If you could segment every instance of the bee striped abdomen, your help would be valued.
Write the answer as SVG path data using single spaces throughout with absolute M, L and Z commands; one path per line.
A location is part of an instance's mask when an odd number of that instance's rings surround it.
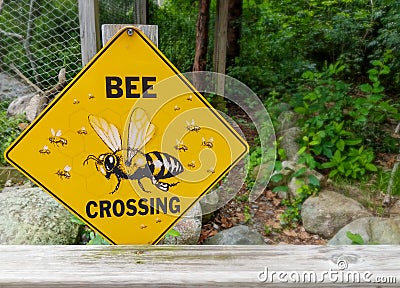
M 184 170 L 182 165 L 179 160 L 169 154 L 163 153 L 157 151 L 153 151 L 146 154 L 146 159 L 150 170 L 152 174 L 157 180 L 162 179 L 173 177 L 179 174 Z

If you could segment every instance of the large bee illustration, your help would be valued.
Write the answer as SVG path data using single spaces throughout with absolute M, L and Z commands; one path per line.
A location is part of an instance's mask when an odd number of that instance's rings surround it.
M 127 147 L 122 148 L 122 141 L 117 128 L 100 117 L 89 115 L 88 119 L 91 126 L 97 134 L 112 152 L 102 154 L 97 157 L 94 155 L 88 155 L 83 164 L 87 164 L 90 160 L 94 160 L 97 171 L 101 172 L 109 180 L 111 175 L 115 175 L 118 181 L 114 189 L 110 194 L 115 193 L 119 188 L 122 179 L 136 180 L 141 189 L 145 192 L 150 192 L 145 189 L 141 181 L 144 178 L 149 178 L 154 186 L 163 191 L 168 191 L 170 187 L 177 185 L 180 182 L 170 183 L 166 183 L 158 180 L 174 177 L 184 171 L 182 164 L 174 157 L 166 153 L 155 151 L 144 153 L 141 150 L 150 140 L 153 136 L 155 131 L 155 126 L 149 120 L 144 110 L 140 108 L 136 108 L 131 114 L 129 119 Z

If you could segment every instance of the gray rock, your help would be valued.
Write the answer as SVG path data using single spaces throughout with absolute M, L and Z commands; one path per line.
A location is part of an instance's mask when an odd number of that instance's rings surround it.
M 32 88 L 24 83 L 9 75 L 1 71 L 0 76 L 0 101 L 17 98 L 23 95 L 29 94 L 33 92 Z
M 39 188 L 27 188 L 23 189 L 10 190 L 0 193 L 0 244 L 49 244 L 53 245 L 68 244 L 73 244 L 77 243 L 80 226 L 71 221 L 71 215 L 66 209 L 50 196 Z
M 293 111 L 289 110 L 287 111 L 283 111 L 278 117 L 277 122 L 278 124 L 276 128 L 276 131 L 279 133 L 283 131 L 297 126 L 297 121 L 301 118 L 299 117 L 301 116 Z
M 206 245 L 266 245 L 266 244 L 262 236 L 258 232 L 250 230 L 248 226 L 243 225 L 240 225 L 224 230 L 209 238 L 203 243 Z
M 392 218 L 393 219 L 374 217 L 367 217 L 358 219 L 350 223 L 341 229 L 327 244 L 334 245 L 347 245 L 352 244 L 351 239 L 346 235 L 348 231 L 354 234 L 359 234 L 362 238 L 365 244 L 400 245 L 400 217 Z
M 218 193 L 219 189 L 214 189 L 209 192 L 203 197 L 201 198 L 199 202 L 201 206 L 201 209 L 203 214 L 202 219 L 203 223 L 204 223 L 208 222 L 211 218 L 213 214 L 214 210 L 215 212 L 219 207 L 219 198 Z
M 343 227 L 354 220 L 359 218 L 371 216 L 371 215 L 361 204 L 354 200 L 336 192 L 327 190 L 325 190 L 320 192 L 318 196 L 314 197 L 310 197 L 303 203 L 302 208 L 301 215 L 304 227 L 306 231 L 312 233 L 320 235 L 325 238 L 330 238 Z
M 172 245 L 193 245 L 197 244 L 200 236 L 202 224 L 202 213 L 200 204 L 196 203 L 191 210 L 189 210 L 187 214 L 180 220 L 178 222 L 173 228 L 175 230 L 179 232 L 181 236 L 171 236 L 167 235 L 163 240 L 163 244 Z
M 301 133 L 301 129 L 298 127 L 292 127 L 281 132 L 280 148 L 283 148 L 285 152 L 286 156 L 289 161 L 297 161 L 298 157 L 297 151 L 298 152 L 300 148 L 300 147 L 296 140 L 300 137 Z

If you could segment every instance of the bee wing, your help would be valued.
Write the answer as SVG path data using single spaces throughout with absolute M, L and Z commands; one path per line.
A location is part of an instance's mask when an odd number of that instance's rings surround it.
M 214 140 L 212 136 L 208 141 L 211 142 L 215 141 Z
M 44 145 L 43 148 L 43 150 L 48 150 L 48 146 L 46 145 Z
M 62 134 L 61 130 L 58 130 L 56 134 L 55 135 L 55 136 L 60 137 Z
M 64 171 L 68 172 L 71 171 L 72 168 L 68 165 L 67 165 L 64 167 Z
M 151 124 L 144 110 L 140 108 L 136 108 L 130 116 L 130 120 L 128 130 L 128 150 L 138 150 L 142 149 L 147 142 L 152 138 L 155 132 L 155 125 Z M 129 157 L 129 151 L 128 154 Z M 130 159 L 130 157 L 127 158 Z
M 51 134 L 54 136 L 57 136 L 54 134 L 56 134 L 53 128 L 49 129 L 51 130 Z
M 120 135 L 117 128 L 112 124 L 109 124 L 107 121 L 100 117 L 96 117 L 92 115 L 89 115 L 88 119 L 90 124 L 97 134 L 108 147 L 114 152 L 118 151 L 116 150 L 121 150 L 121 140 Z

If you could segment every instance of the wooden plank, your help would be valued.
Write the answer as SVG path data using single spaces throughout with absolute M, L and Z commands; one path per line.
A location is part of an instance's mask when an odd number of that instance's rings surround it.
M 146 0 L 135 0 L 135 23 L 140 24 L 147 24 L 148 22 L 148 1 Z
M 127 26 L 133 26 L 139 28 L 158 48 L 158 26 L 156 25 L 152 25 L 130 24 L 104 24 L 101 26 L 102 36 L 102 44 L 103 46 L 121 29 Z
M 97 52 L 100 48 L 100 43 L 99 20 L 99 9 L 98 0 L 78 0 L 79 10 L 80 34 L 81 44 L 82 66 L 85 66 L 92 58 Z
M 400 246 L 292 246 L 288 245 L 266 246 L 118 246 L 13 246 L 0 246 L 0 287 L 168 287 L 254 287 L 273 283 L 273 287 L 387 287 L 373 281 L 381 277 L 398 282 Z M 314 273 L 319 281 L 325 277 L 323 283 L 310 283 L 310 273 Z M 346 261 L 348 268 L 340 270 L 337 261 Z M 291 283 L 291 279 L 296 280 L 296 272 L 299 276 L 299 283 Z M 263 281 L 267 271 L 270 279 Z M 280 282 L 278 276 L 284 281 L 288 279 L 289 283 Z M 358 273 L 361 279 L 356 281 Z M 328 273 L 332 274 L 329 281 Z M 343 277 L 343 281 L 337 277 Z

